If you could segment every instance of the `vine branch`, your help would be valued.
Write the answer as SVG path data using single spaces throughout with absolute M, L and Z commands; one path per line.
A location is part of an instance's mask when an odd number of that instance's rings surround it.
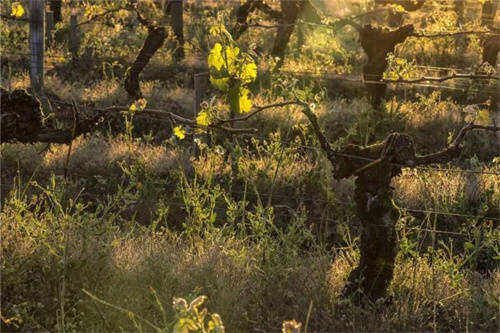
M 423 77 L 415 79 L 385 79 L 381 81 L 388 83 L 410 83 L 431 82 L 442 82 L 453 79 L 485 79 L 500 80 L 500 78 L 496 76 L 492 75 L 472 74 L 453 74 L 448 76 L 438 77 Z
M 29 22 L 29 19 L 27 18 L 20 18 L 8 15 L 2 14 L 0 15 L 1 19 L 8 20 L 16 21 L 21 22 Z

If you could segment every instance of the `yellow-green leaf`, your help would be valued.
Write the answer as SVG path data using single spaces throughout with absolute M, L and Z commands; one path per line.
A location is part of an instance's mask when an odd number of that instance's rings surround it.
M 185 326 L 179 321 L 180 322 L 177 322 L 173 328 L 172 332 L 175 333 L 189 333 L 189 331 L 187 327 Z
M 222 46 L 220 43 L 216 43 L 213 48 L 212 48 L 208 57 L 208 63 L 209 67 L 212 67 L 219 71 L 220 71 L 222 67 L 224 64 L 224 60 L 222 56 Z
M 11 10 L 11 16 L 18 17 L 16 18 L 20 18 L 24 15 L 25 11 L 22 5 L 18 2 L 14 2 L 12 5 Z
M 240 78 L 244 83 L 248 83 L 252 82 L 256 79 L 257 75 L 257 67 L 255 63 L 256 62 L 250 61 L 252 62 L 247 62 L 243 65 L 241 69 Z
M 186 130 L 181 126 L 176 126 L 174 129 L 174 135 L 181 139 L 181 140 L 185 138 L 186 134 Z
M 250 111 L 252 107 L 252 102 L 248 95 L 250 93 L 249 89 L 242 87 L 244 88 L 240 88 L 239 99 L 239 112 L 242 113 L 246 113 Z
M 229 79 L 228 77 L 220 78 L 216 78 L 212 76 L 210 76 L 210 82 L 217 88 L 224 91 L 228 89 L 228 85 Z
M 396 4 L 391 4 L 388 6 L 394 10 L 394 11 L 399 12 L 404 12 L 406 11 L 404 7 L 400 5 Z
M 196 118 L 196 123 L 200 126 L 206 126 L 210 125 L 210 118 L 207 112 L 205 111 L 201 111 Z

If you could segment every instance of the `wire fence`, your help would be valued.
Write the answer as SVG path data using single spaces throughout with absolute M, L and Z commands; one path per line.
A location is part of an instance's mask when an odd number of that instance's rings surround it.
M 418 209 L 400 206 L 399 210 L 414 213 L 439 215 L 478 220 L 500 221 L 499 217 L 468 214 L 453 212 L 449 212 L 433 209 Z M 283 149 L 304 149 L 317 152 L 322 152 L 321 148 L 313 146 L 298 144 L 292 141 L 277 140 L 266 136 L 251 135 L 255 138 L 281 143 Z M 496 176 L 500 176 L 500 172 L 477 170 L 456 169 L 444 168 L 425 167 L 416 169 L 426 172 L 433 171 L 440 172 L 465 173 L 491 175 Z M 268 198 L 269 204 L 273 198 L 289 200 L 292 196 L 288 196 L 278 194 L 271 192 L 265 192 L 265 193 L 256 191 L 255 195 L 260 198 Z M 295 201 L 304 202 L 312 201 L 317 204 L 328 205 L 332 204 L 332 202 L 324 199 L 297 197 L 293 197 Z M 363 161 L 372 162 L 376 160 L 363 156 L 348 154 L 341 154 L 346 157 L 363 160 Z M 234 191 L 233 189 L 232 193 L 247 197 L 249 191 Z M 461 233 L 446 231 L 442 231 L 436 230 L 437 233 L 441 232 L 445 234 L 453 234 L 457 235 Z M 167 188 L 178 189 L 178 185 L 161 185 Z M 323 218 L 322 221 L 338 222 L 337 220 L 333 219 Z M 185 208 L 185 204 L 175 203 L 171 203 L 174 205 L 178 205 Z M 299 210 L 300 206 L 294 210 Z M 388 226 L 380 226 L 385 228 Z M 469 236 L 469 234 L 463 234 Z
M 300 212 L 304 204 L 313 203 L 323 205 L 329 207 L 336 201 L 323 199 L 301 197 L 293 195 L 282 195 L 270 192 L 261 192 L 255 189 L 245 191 L 232 189 L 228 191 L 232 194 L 239 195 L 246 202 L 251 202 L 251 196 L 252 192 L 256 200 L 267 199 L 267 204 L 260 202 L 267 207 L 284 208 L 288 209 L 288 214 L 283 213 L 276 210 L 272 211 L 275 217 L 290 217 L 290 213 L 295 213 Z M 468 214 L 431 209 L 417 209 L 401 206 L 398 204 L 397 209 L 402 212 L 411 213 L 426 214 L 427 216 L 434 215 L 448 216 L 450 217 L 468 219 L 478 221 L 500 221 L 500 217 Z M 406 230 L 432 231 L 433 232 L 457 236 L 470 237 L 470 233 L 457 232 L 446 230 L 438 230 L 424 229 L 417 227 L 411 227 Z M 310 222 L 331 222 L 335 224 L 339 224 L 339 219 L 332 218 L 323 216 L 319 217 L 303 216 Z M 298 207 L 294 207 L 284 206 L 272 201 L 273 198 L 288 201 L 293 197 L 293 201 L 300 203 Z M 170 201 L 166 205 L 177 207 L 183 209 L 189 209 L 189 203 Z M 181 190 L 178 184 L 163 184 L 159 187 L 174 190 Z M 376 227 L 387 228 L 387 225 L 383 225 L 371 224 Z
M 461 78 L 454 78 L 445 81 L 453 81 L 454 85 L 449 85 L 442 83 L 436 84 L 421 82 L 407 82 L 385 81 L 377 75 L 343 75 L 336 72 L 326 72 L 296 71 L 284 69 L 277 71 L 262 68 L 258 70 L 260 75 L 264 74 L 271 78 L 281 77 L 284 75 L 307 78 L 308 79 L 318 79 L 326 81 L 336 81 L 362 85 L 366 84 L 389 85 L 403 85 L 424 88 L 430 88 L 434 89 L 455 91 L 464 93 L 467 92 L 472 94 L 477 93 L 494 95 L 498 93 L 498 89 L 494 87 L 467 84 L 465 81 L 478 81 L 477 79 Z M 72 60 L 61 61 L 61 56 L 45 56 L 45 58 L 50 64 L 50 66 L 45 65 L 44 70 L 51 70 L 56 69 L 56 65 L 67 65 Z M 21 56 L 30 57 L 30 53 L 2 52 L 3 55 Z M 499 80 L 500 78 L 495 76 L 488 78 L 480 79 L 484 81 L 495 80 Z M 193 71 L 200 69 L 199 67 L 187 67 L 186 69 Z M 404 80 L 421 79 L 421 77 L 410 78 Z M 457 69 L 449 68 L 450 71 L 455 71 Z M 433 81 L 431 76 L 429 83 Z M 100 63 L 97 59 L 95 63 Z M 420 68 L 426 68 L 424 65 Z M 29 60 L 26 59 L 27 65 Z

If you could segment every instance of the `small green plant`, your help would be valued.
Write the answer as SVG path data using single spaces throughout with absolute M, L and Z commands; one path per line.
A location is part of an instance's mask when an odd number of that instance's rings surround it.
M 410 62 L 407 59 L 401 58 L 396 57 L 393 53 L 389 53 L 387 57 L 388 65 L 386 70 L 383 75 L 383 79 L 388 80 L 411 79 L 409 78 L 416 77 L 420 74 L 414 60 Z
M 252 107 L 252 101 L 249 96 L 250 92 L 247 86 L 257 78 L 257 67 L 253 59 L 249 53 L 240 51 L 240 49 L 224 25 L 217 25 L 210 28 L 210 34 L 215 37 L 217 41 L 211 50 L 208 59 L 208 63 L 210 70 L 210 81 L 214 87 L 224 92 L 230 105 L 231 114 L 245 113 L 250 111 Z
M 128 110 L 122 112 L 124 118 L 125 128 L 125 137 L 127 142 L 131 145 L 133 141 L 133 120 L 136 112 L 139 112 L 145 109 L 147 102 L 144 98 L 143 98 L 136 101 L 135 101 L 130 105 Z
M 181 298 L 173 298 L 173 307 L 176 312 L 177 320 L 173 328 L 173 333 L 185 333 L 194 332 L 207 333 L 211 332 L 218 333 L 224 333 L 225 329 L 221 318 L 217 313 L 209 314 L 206 308 L 200 309 L 207 298 L 206 296 L 199 296 L 192 301 L 189 305 L 185 299 Z

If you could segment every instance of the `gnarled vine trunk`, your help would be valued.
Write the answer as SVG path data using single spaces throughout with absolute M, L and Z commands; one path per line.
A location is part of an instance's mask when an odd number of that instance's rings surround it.
M 174 33 L 177 44 L 174 53 L 174 57 L 177 61 L 184 58 L 184 43 L 183 20 L 183 0 L 168 0 L 168 3 L 166 7 L 166 14 L 170 14 L 171 25 Z
M 366 147 L 348 145 L 337 151 L 338 155 L 346 157 L 336 157 L 334 177 L 338 179 L 356 175 L 355 188 L 355 200 L 361 229 L 360 246 L 360 261 L 358 267 L 351 272 L 343 293 L 344 298 L 355 295 L 358 299 L 365 296 L 374 301 L 385 296 L 388 287 L 393 277 L 394 264 L 397 252 L 395 225 L 399 217 L 398 211 L 393 204 L 391 181 L 402 169 L 393 163 L 406 160 L 415 154 L 412 140 L 406 135 L 393 133 L 382 143 Z M 357 291 L 361 291 L 362 295 L 357 295 Z
M 50 9 L 53 13 L 54 17 L 54 24 L 58 24 L 57 23 L 62 21 L 62 0 L 51 0 L 49 4 L 50 5 Z
M 247 21 L 250 14 L 255 11 L 258 10 L 265 14 L 271 19 L 277 20 L 279 24 L 275 39 L 271 53 L 274 57 L 278 57 L 283 60 L 291 36 L 301 15 L 306 21 L 314 23 L 320 23 L 322 18 L 310 0 L 281 0 L 280 5 L 281 11 L 277 11 L 273 9 L 261 0 L 249 0 L 235 10 L 236 20 L 236 24 L 231 30 L 232 37 L 236 40 L 248 29 Z
M 500 36 L 496 35 L 485 36 L 482 40 L 482 48 L 483 46 L 482 59 L 483 63 L 487 63 L 495 68 L 498 60 L 498 54 L 500 51 Z M 497 1 L 488 0 L 483 3 L 481 15 L 481 24 L 491 30 L 498 32 L 498 29 L 495 29 L 494 25 L 497 8 Z M 500 100 L 500 93 L 497 89 L 490 94 L 490 105 L 489 109 L 492 115 L 493 122 L 496 123 L 498 108 L 498 104 Z
M 359 32 L 360 43 L 368 58 L 367 62 L 363 68 L 363 76 L 367 90 L 374 108 L 378 108 L 385 93 L 386 88 L 386 84 L 382 82 L 383 74 L 386 69 L 388 64 L 387 59 L 387 55 L 395 50 L 396 45 L 403 42 L 414 33 L 414 29 L 413 25 L 406 25 L 401 27 L 396 30 L 390 30 L 386 28 L 376 27 L 369 25 L 364 25 Z
M 163 45 L 167 35 L 165 27 L 157 27 L 152 25 L 148 25 L 148 35 L 135 61 L 129 71 L 125 80 L 124 87 L 131 99 L 138 99 L 142 97 L 142 93 L 140 89 L 139 80 L 139 75 L 159 48 Z
M 48 121 L 43 122 L 41 113 L 39 100 L 24 90 L 16 90 L 9 92 L 0 88 L 0 112 L 1 134 L 0 143 L 14 142 L 29 143 L 42 142 L 51 143 L 68 144 L 75 138 L 82 134 L 87 133 L 95 129 L 104 119 L 104 113 L 98 112 L 95 116 L 80 121 L 77 114 L 73 127 L 64 129 L 56 128 Z
M 282 61 L 283 59 L 291 36 L 294 30 L 298 20 L 301 15 L 307 16 L 306 19 L 310 22 L 317 23 L 321 22 L 321 18 L 314 7 L 309 0 L 297 0 L 293 1 L 289 0 L 281 0 L 281 18 L 279 22 L 280 23 L 271 53 L 275 57 L 279 57 Z
M 497 6 L 497 5 L 496 1 L 490 0 L 486 0 L 483 4 L 481 14 L 481 25 L 489 28 L 493 27 L 496 12 Z
M 247 2 L 240 6 L 236 8 L 234 14 L 236 17 L 236 25 L 232 28 L 230 32 L 232 36 L 237 41 L 241 35 L 248 29 L 247 20 L 249 15 L 258 8 L 258 5 L 263 1 L 259 0 L 248 0 Z
M 406 134 L 392 133 L 381 143 L 365 147 L 350 144 L 333 150 L 321 130 L 316 116 L 306 107 L 303 111 L 310 121 L 314 132 L 318 139 L 322 149 L 333 166 L 333 175 L 335 179 L 347 178 L 351 176 L 356 176 L 355 186 L 355 197 L 357 212 L 361 227 L 360 250 L 360 263 L 351 273 L 343 293 L 344 298 L 353 296 L 354 300 L 360 300 L 366 297 L 371 301 L 375 301 L 386 296 L 387 289 L 392 280 L 395 260 L 397 253 L 395 225 L 398 219 L 398 213 L 393 204 L 391 182 L 392 178 L 400 174 L 402 167 L 414 167 L 436 163 L 446 163 L 459 156 L 461 150 L 460 146 L 467 132 L 477 129 L 495 131 L 500 131 L 498 127 L 469 124 L 461 129 L 449 147 L 439 152 L 422 156 L 416 155 L 413 140 Z

